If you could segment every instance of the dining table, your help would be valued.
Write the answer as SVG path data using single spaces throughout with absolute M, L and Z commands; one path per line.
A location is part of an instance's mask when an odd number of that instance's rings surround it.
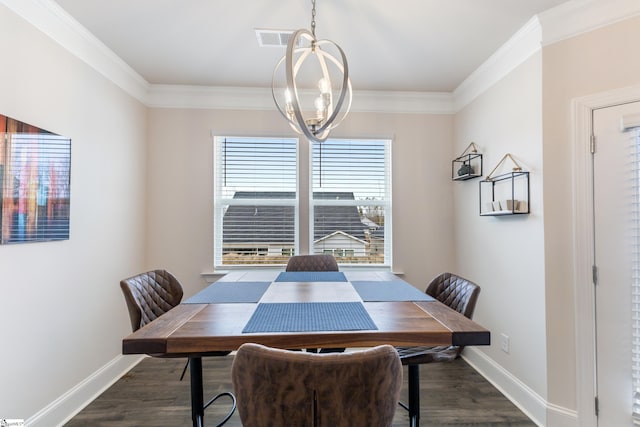
M 146 354 L 167 357 L 174 355 L 188 355 L 190 363 L 192 421 L 194 427 L 202 427 L 204 419 L 202 359 L 207 353 L 233 351 L 250 342 L 283 349 L 363 348 L 386 344 L 397 346 L 490 345 L 490 331 L 413 286 L 396 275 L 387 271 L 362 270 L 327 272 L 287 272 L 271 270 L 238 270 L 230 272 L 151 322 L 124 338 L 122 344 L 122 354 Z M 410 401 L 409 413 L 419 413 L 419 402 L 412 406 Z

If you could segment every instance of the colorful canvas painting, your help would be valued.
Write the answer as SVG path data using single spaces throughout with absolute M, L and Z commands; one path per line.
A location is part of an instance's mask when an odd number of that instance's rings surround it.
M 0 244 L 6 244 L 69 239 L 71 140 L 69 139 L 0 114 Z

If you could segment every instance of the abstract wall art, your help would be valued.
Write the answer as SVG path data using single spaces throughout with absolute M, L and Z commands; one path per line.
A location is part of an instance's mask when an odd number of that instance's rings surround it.
M 8 244 L 69 239 L 71 143 L 70 139 L 0 114 L 0 244 Z

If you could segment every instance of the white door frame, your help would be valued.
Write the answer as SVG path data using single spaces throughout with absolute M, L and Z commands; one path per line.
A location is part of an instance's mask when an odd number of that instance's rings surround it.
M 593 180 L 592 159 L 590 148 L 594 110 L 640 100 L 640 86 L 625 88 L 579 98 L 573 100 L 573 121 L 574 127 L 573 150 L 573 220 L 575 317 L 576 361 L 576 389 L 578 424 L 582 427 L 597 427 L 597 419 L 595 413 L 596 379 L 595 340 L 594 287 L 592 279 L 592 269 L 594 257 L 594 238 L 593 195 L 592 184 Z

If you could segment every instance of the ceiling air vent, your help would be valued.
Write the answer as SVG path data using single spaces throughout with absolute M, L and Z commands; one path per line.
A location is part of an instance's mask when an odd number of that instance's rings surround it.
M 255 31 L 259 46 L 264 47 L 286 47 L 290 39 L 294 32 L 293 30 L 284 30 L 262 29 L 255 29 Z

